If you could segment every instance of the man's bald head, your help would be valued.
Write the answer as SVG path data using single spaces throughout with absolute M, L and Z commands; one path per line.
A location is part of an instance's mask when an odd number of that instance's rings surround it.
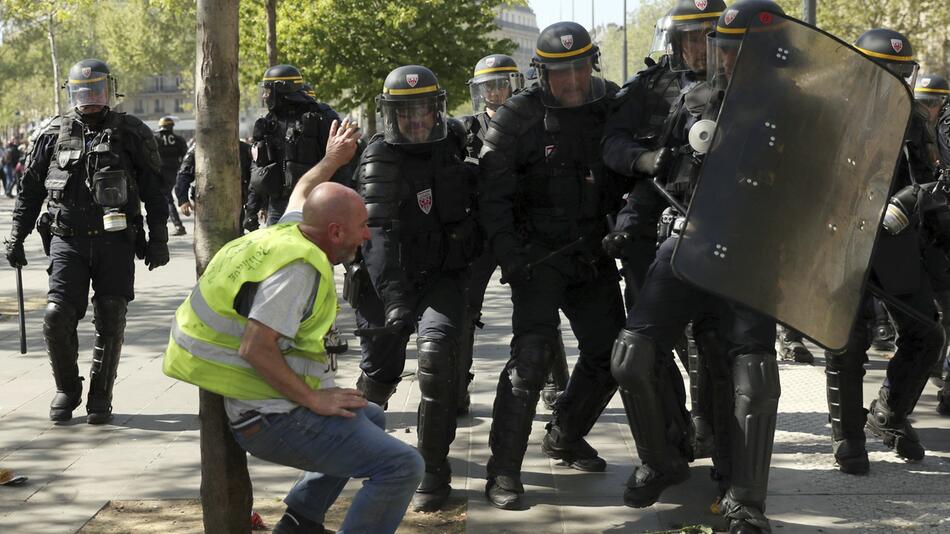
M 367 222 L 367 212 L 363 200 L 359 194 L 343 185 L 331 182 L 325 182 L 315 187 L 305 201 L 303 208 L 303 220 L 300 230 L 319 246 L 334 264 L 352 260 L 359 245 L 369 237 Z

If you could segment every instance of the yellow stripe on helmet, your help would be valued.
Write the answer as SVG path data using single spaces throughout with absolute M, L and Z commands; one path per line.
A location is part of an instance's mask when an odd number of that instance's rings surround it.
M 422 87 L 406 89 L 390 89 L 384 87 L 383 92 L 391 95 L 398 96 L 412 95 L 432 92 L 436 92 L 438 89 L 438 85 L 431 85 Z
M 98 82 L 104 80 L 108 78 L 108 76 L 102 76 L 86 80 L 81 80 L 69 79 L 69 84 L 78 84 L 93 83 Z
M 855 48 L 864 54 L 871 57 L 892 61 L 909 62 L 915 61 L 914 60 L 913 56 L 901 56 L 876 52 L 872 51 L 856 46 Z
M 281 81 L 285 80 L 298 81 L 303 81 L 302 76 L 289 76 L 287 77 L 264 77 L 263 80 L 266 81 Z
M 945 94 L 950 95 L 950 89 L 938 89 L 932 88 L 918 87 L 913 91 L 917 92 L 928 93 Z
M 719 32 L 727 34 L 732 34 L 739 35 L 744 34 L 747 32 L 746 28 L 728 28 L 721 26 L 717 25 L 716 32 Z
M 676 21 L 682 21 L 693 20 L 719 18 L 722 12 L 711 12 L 709 13 L 704 13 L 684 15 L 677 15 L 671 16 L 671 20 Z
M 474 72 L 474 76 L 477 76 L 497 72 L 517 72 L 519 68 L 512 66 L 505 66 L 503 67 L 498 67 L 490 68 L 479 70 Z
M 538 49 L 535 51 L 538 56 L 544 58 L 564 58 L 576 56 L 584 53 L 588 51 L 593 47 L 593 43 L 589 43 L 589 44 L 577 50 L 559 53 L 552 53 L 544 52 Z

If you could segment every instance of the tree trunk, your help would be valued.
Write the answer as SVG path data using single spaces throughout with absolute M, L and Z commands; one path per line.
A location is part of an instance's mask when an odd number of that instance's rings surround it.
M 238 144 L 238 3 L 231 0 L 197 0 L 196 120 L 196 202 L 195 253 L 199 275 L 204 271 L 216 251 L 223 245 L 239 235 L 238 221 L 234 214 L 239 212 L 241 201 Z M 250 517 L 252 494 L 245 453 L 233 439 L 224 410 L 222 397 L 201 389 L 199 415 L 201 426 L 201 497 L 205 532 L 251 533 Z
M 54 94 L 55 114 L 58 115 L 62 114 L 60 76 L 57 49 L 55 37 L 54 12 L 52 11 L 48 14 L 47 23 L 48 38 L 50 45 L 51 58 L 53 68 Z
M 278 54 L 277 41 L 276 22 L 277 18 L 276 11 L 277 0 L 265 0 L 265 7 L 267 22 L 267 36 L 266 45 L 269 67 L 278 64 Z

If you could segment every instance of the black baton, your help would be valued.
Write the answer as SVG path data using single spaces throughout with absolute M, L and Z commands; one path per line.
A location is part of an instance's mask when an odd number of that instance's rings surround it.
M 24 300 L 22 280 L 22 272 L 21 267 L 16 267 L 16 284 L 18 304 L 19 333 L 20 335 L 20 354 L 27 354 L 25 318 Z

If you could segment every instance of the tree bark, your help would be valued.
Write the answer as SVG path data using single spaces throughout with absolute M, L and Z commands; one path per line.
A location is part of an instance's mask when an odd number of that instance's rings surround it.
M 62 115 L 60 74 L 59 67 L 57 49 L 55 35 L 54 11 L 50 10 L 47 19 L 47 25 L 48 39 L 50 44 L 50 48 L 53 71 L 54 89 L 54 100 L 56 115 Z
M 238 221 L 234 214 L 239 212 L 241 201 L 238 144 L 238 3 L 231 0 L 197 0 L 196 114 L 196 203 L 195 252 L 198 274 L 203 273 L 214 254 L 223 245 L 239 235 Z M 199 403 L 201 466 L 202 480 L 200 489 L 205 533 L 251 533 L 250 517 L 252 494 L 245 453 L 231 435 L 221 396 L 201 389 Z
M 278 64 L 278 54 L 277 41 L 276 22 L 277 18 L 276 11 L 277 0 L 265 0 L 265 7 L 267 22 L 267 33 L 266 46 L 269 66 L 273 66 Z

